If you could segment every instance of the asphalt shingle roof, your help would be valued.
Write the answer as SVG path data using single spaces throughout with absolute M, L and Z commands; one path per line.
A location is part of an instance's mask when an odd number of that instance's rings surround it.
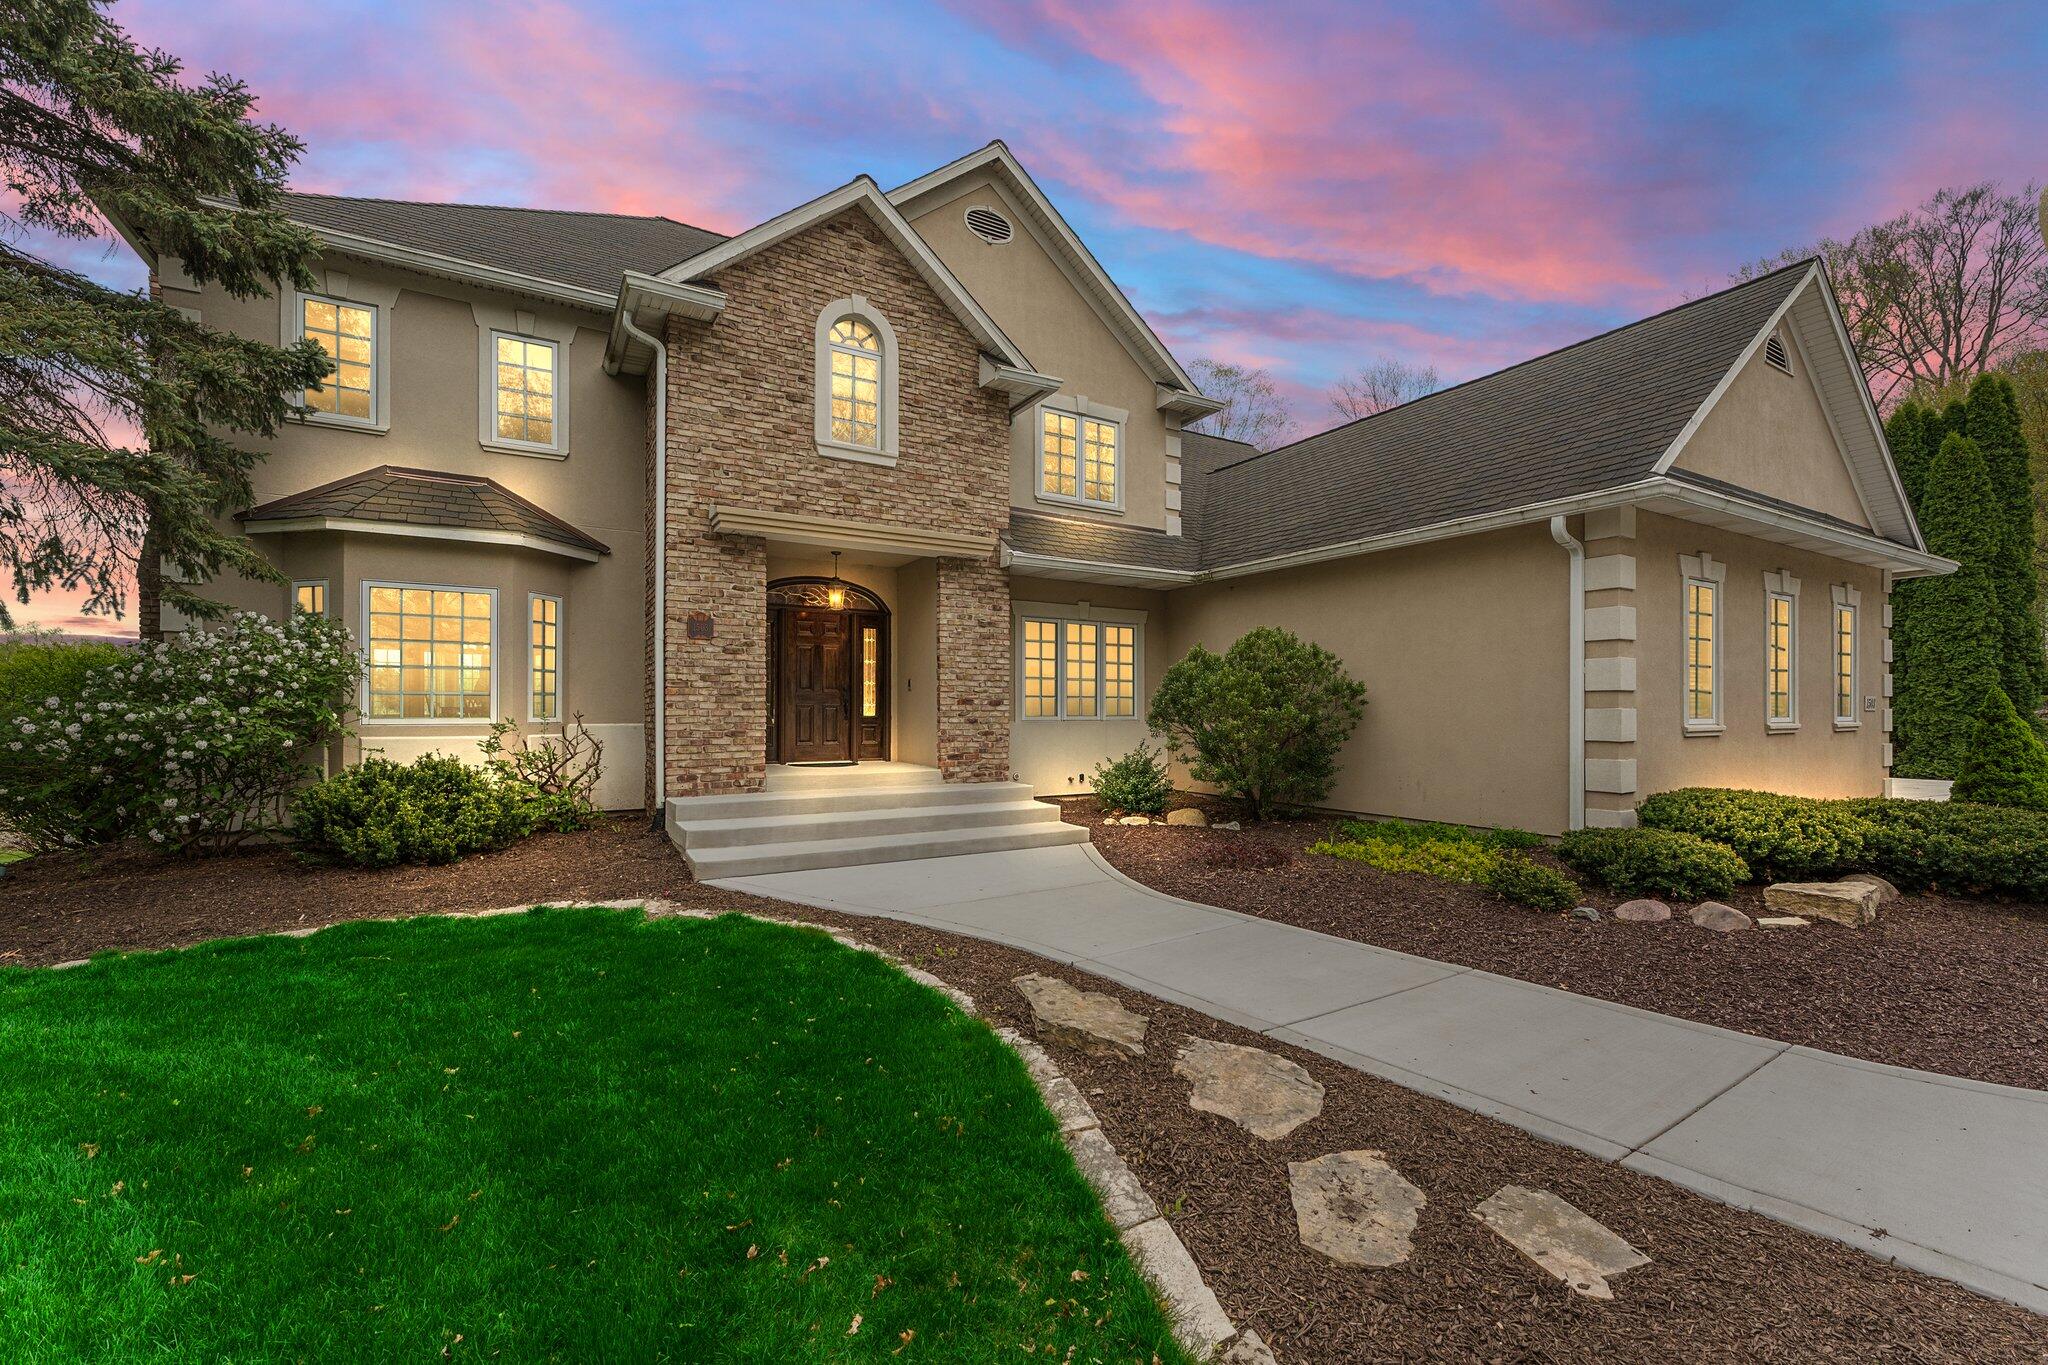
M 610 554 L 609 547 L 488 478 L 382 465 L 362 473 L 264 503 L 241 514 L 244 523 L 324 517 L 523 534 L 594 553 Z
M 315 228 L 330 228 L 586 288 L 613 290 L 626 268 L 654 274 L 727 239 L 720 234 L 663 217 L 286 193 L 282 205 L 290 217 Z

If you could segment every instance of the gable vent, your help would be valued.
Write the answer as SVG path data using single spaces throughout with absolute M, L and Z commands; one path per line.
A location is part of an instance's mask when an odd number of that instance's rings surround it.
M 1004 244 L 1014 237 L 1014 228 L 1008 219 L 1000 212 L 984 206 L 974 206 L 966 210 L 965 221 L 970 231 L 990 244 Z
M 1793 373 L 1788 351 L 1784 343 L 1778 335 L 1774 334 L 1767 338 L 1764 348 L 1764 357 L 1769 364 L 1788 374 Z

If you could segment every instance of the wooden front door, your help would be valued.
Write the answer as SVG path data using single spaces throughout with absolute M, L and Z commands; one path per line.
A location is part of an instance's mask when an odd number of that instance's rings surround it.
M 849 615 L 829 610 L 788 609 L 775 612 L 780 624 L 777 652 L 776 759 L 781 762 L 845 761 L 854 758 L 850 709 L 852 690 Z

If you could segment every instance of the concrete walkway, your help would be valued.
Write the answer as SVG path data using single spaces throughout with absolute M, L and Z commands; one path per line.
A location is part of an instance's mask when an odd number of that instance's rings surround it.
M 2048 1094 L 1849 1059 L 1374 947 L 1169 897 L 1129 881 L 1085 844 L 739 878 L 710 883 L 783 901 L 902 920 L 1014 946 L 1285 1041 L 1597 1156 L 2048 1314 Z

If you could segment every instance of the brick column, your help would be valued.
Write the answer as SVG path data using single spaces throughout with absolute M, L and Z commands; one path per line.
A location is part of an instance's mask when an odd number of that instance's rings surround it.
M 765 541 L 754 538 L 709 535 L 700 509 L 682 510 L 671 504 L 666 569 L 666 783 L 670 797 L 760 790 L 765 780 L 767 715 L 766 686 L 767 557 Z
M 1012 673 L 1010 661 L 1010 593 L 1007 572 L 990 560 L 937 559 L 937 689 L 938 765 L 946 781 L 998 781 L 1008 779 Z
M 1585 716 L 1586 826 L 1596 828 L 1629 827 L 1635 825 L 1637 708 L 1635 508 L 1624 507 L 1588 513 L 1585 519 Z

